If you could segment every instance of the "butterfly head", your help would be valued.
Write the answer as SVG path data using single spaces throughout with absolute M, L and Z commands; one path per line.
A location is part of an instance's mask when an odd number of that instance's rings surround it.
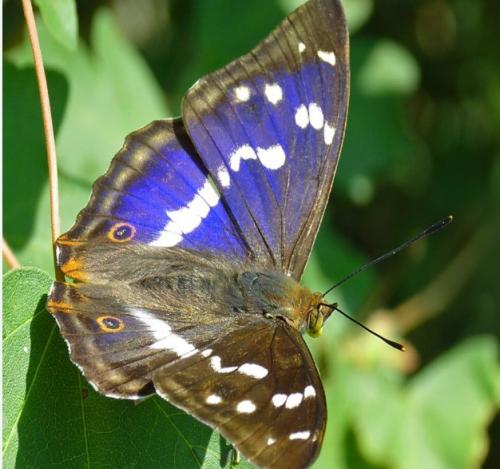
M 323 296 L 319 293 L 315 293 L 312 295 L 314 299 L 313 308 L 309 311 L 307 319 L 307 333 L 312 337 L 318 337 L 322 335 L 323 329 L 324 324 L 336 307 L 336 303 L 330 305 L 322 302 Z

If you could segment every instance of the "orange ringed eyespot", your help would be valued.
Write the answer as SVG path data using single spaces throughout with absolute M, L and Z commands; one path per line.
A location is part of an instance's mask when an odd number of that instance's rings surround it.
M 136 228 L 130 224 L 126 223 L 117 223 L 110 229 L 108 233 L 108 237 L 111 241 L 116 242 L 126 242 L 133 239 L 136 233 Z
M 99 316 L 96 320 L 102 332 L 113 333 L 121 332 L 125 327 L 124 323 L 121 319 L 111 316 Z

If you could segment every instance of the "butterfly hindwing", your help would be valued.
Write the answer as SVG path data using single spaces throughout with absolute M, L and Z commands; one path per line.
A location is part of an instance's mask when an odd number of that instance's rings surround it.
M 261 467 L 285 468 L 294 467 L 303 467 L 315 457 L 321 445 L 326 421 L 326 409 L 324 393 L 313 361 L 300 335 L 280 322 L 251 323 L 244 328 L 233 331 L 201 352 L 201 356 L 185 363 L 179 362 L 158 371 L 154 377 L 154 384 L 158 393 L 216 429 L 229 439 L 249 460 Z
M 198 81 L 184 97 L 182 117 L 187 130 L 203 161 L 217 183 L 237 224 L 254 250 L 269 259 L 269 264 L 291 274 L 299 280 L 312 247 L 331 187 L 343 138 L 347 111 L 349 81 L 348 38 L 344 16 L 337 0 L 312 0 L 295 11 L 265 40 L 248 54 Z
M 80 266 L 77 274 L 85 274 L 90 282 L 67 283 L 55 282 L 49 295 L 48 309 L 56 318 L 62 335 L 68 343 L 72 360 L 77 364 L 90 382 L 102 393 L 116 397 L 138 398 L 142 388 L 151 382 L 152 372 L 157 368 L 205 346 L 218 338 L 218 331 L 229 332 L 235 328 L 244 327 L 249 320 L 255 320 L 255 315 L 246 314 L 234 315 L 231 306 L 237 304 L 228 291 L 228 285 L 235 272 L 235 265 L 178 249 L 136 245 L 122 246 L 68 246 L 72 256 L 70 263 Z
M 262 466 L 285 467 L 286 455 L 293 455 L 296 461 L 308 461 L 317 452 L 322 440 L 326 414 L 323 391 L 314 363 L 299 333 L 278 318 L 272 319 L 246 311 L 233 312 L 232 307 L 238 303 L 239 286 L 230 283 L 238 268 L 231 264 L 172 248 L 130 246 L 122 249 L 127 266 L 138 264 L 154 252 L 161 267 L 150 271 L 147 263 L 127 270 L 116 259 L 116 254 L 87 246 L 84 258 L 94 282 L 70 284 L 56 282 L 52 288 L 48 305 L 69 347 L 71 357 L 92 385 L 100 392 L 110 397 L 136 399 L 155 391 L 201 420 L 216 428 L 229 439 L 251 460 Z M 107 267 L 105 276 L 98 269 L 99 261 Z M 74 247 L 77 256 L 80 248 Z

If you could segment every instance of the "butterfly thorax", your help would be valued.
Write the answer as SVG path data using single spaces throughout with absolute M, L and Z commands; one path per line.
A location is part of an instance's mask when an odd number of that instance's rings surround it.
M 290 277 L 278 272 L 243 272 L 238 277 L 237 281 L 242 293 L 246 310 L 263 314 L 270 319 L 284 320 L 291 326 L 302 333 L 307 331 L 311 336 L 317 336 L 321 334 L 321 330 L 324 322 L 331 312 L 331 308 L 323 308 L 321 301 L 323 296 L 319 293 L 313 293 Z

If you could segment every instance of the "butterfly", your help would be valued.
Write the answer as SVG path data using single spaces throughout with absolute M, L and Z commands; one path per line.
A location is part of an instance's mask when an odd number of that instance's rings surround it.
M 300 279 L 314 243 L 333 182 L 345 130 L 349 90 L 348 31 L 339 0 L 310 0 L 288 16 L 268 37 L 247 54 L 199 80 L 185 94 L 180 118 L 158 120 L 129 135 L 104 176 L 95 182 L 89 204 L 80 212 L 73 227 L 56 241 L 57 265 L 72 282 L 54 282 L 47 303 L 69 348 L 71 359 L 97 391 L 112 398 L 137 399 L 155 393 L 222 433 L 248 460 L 261 467 L 307 467 L 319 454 L 326 423 L 326 402 L 321 380 L 301 333 L 319 334 L 332 309 L 322 303 L 322 296 L 301 286 Z

